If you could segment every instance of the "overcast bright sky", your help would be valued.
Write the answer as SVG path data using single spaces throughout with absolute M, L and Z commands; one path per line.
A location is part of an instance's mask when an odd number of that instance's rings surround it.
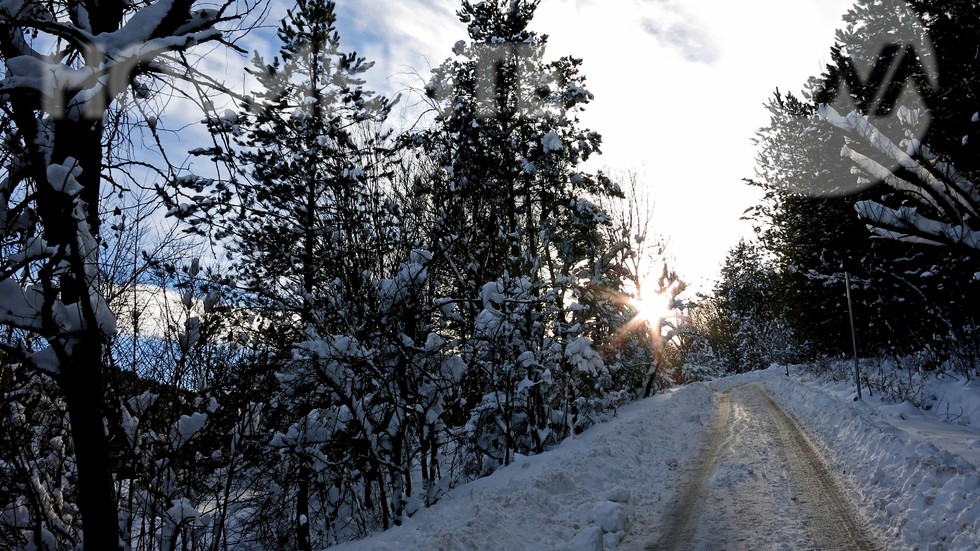
M 678 271 L 689 283 L 711 283 L 727 250 L 751 231 L 748 223 L 738 221 L 744 210 L 753 204 L 758 193 L 742 183 L 742 178 L 753 176 L 755 151 L 750 142 L 756 129 L 768 121 L 763 104 L 776 89 L 799 91 L 808 76 L 819 73 L 829 58 L 829 50 L 850 0 L 551 0 L 542 0 L 531 28 L 549 36 L 548 59 L 571 55 L 582 58 L 588 89 L 596 96 L 583 118 L 584 123 L 604 136 L 603 154 L 596 165 L 614 174 L 635 171 L 655 201 L 654 228 L 670 240 L 668 253 L 675 258 Z M 465 26 L 456 19 L 457 0 L 336 0 L 343 50 L 354 50 L 377 63 L 369 82 L 377 91 L 391 95 L 410 86 L 418 88 L 434 66 L 450 56 L 453 43 L 466 37 Z

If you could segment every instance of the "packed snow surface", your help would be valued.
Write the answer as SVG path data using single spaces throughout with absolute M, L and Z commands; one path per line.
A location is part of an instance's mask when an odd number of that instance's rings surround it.
M 935 383 L 925 391 L 934 394 L 932 411 L 926 412 L 906 403 L 898 404 L 882 401 L 876 394 L 855 402 L 853 385 L 815 379 L 793 368 L 787 377 L 783 366 L 769 370 L 684 386 L 626 406 L 614 418 L 568 440 L 546 454 L 519 458 L 488 477 L 457 487 L 432 508 L 424 509 L 389 531 L 333 548 L 340 550 L 500 550 L 541 549 L 572 550 L 630 549 L 641 542 L 655 541 L 659 535 L 636 532 L 662 528 L 700 460 L 699 455 L 706 445 L 720 391 L 758 381 L 807 431 L 871 533 L 890 550 L 974 550 L 980 548 L 980 469 L 980 383 L 950 380 Z M 772 541 L 772 549 L 796 549 L 799 542 Z

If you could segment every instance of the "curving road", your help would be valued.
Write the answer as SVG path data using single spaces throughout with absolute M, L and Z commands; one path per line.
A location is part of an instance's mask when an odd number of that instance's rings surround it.
M 869 551 L 880 549 L 864 532 L 861 521 L 810 441 L 793 419 L 757 383 L 737 387 L 721 393 L 708 441 L 702 453 L 703 460 L 689 475 L 689 483 L 659 527 L 649 526 L 662 536 L 652 541 L 632 542 L 637 549 L 664 551 L 844 550 Z

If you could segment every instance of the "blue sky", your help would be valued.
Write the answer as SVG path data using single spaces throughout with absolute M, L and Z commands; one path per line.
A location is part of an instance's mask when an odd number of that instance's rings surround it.
M 595 99 L 582 118 L 585 125 L 604 135 L 603 155 L 597 158 L 594 167 L 617 175 L 635 171 L 655 204 L 653 228 L 669 240 L 668 252 L 682 276 L 693 284 L 710 285 L 727 250 L 751 230 L 739 217 L 759 196 L 741 180 L 753 176 L 755 151 L 751 143 L 755 130 L 768 121 L 763 104 L 776 89 L 799 91 L 808 76 L 819 73 L 828 59 L 835 32 L 852 0 L 599 0 L 542 0 L 532 27 L 549 37 L 549 57 L 573 55 L 584 59 L 583 70 Z M 390 95 L 422 86 L 432 68 L 451 55 L 452 44 L 466 37 L 465 26 L 456 19 L 457 0 L 337 0 L 338 25 L 343 46 L 376 62 L 368 82 L 376 91 Z M 412 118 L 411 98 L 403 100 L 406 121 Z M 271 56 L 275 44 L 252 43 Z M 287 3 L 271 13 L 275 18 Z

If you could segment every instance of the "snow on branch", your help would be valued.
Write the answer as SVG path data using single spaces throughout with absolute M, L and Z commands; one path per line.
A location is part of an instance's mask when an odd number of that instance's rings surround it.
M 897 145 L 875 127 L 866 116 L 854 111 L 845 116 L 840 115 L 833 107 L 822 105 L 818 107 L 819 116 L 834 126 L 857 136 L 896 164 L 894 168 L 890 168 L 852 148 L 854 141 L 849 138 L 841 152 L 842 156 L 851 160 L 859 171 L 879 180 L 909 199 L 914 204 L 894 208 L 875 201 L 860 201 L 854 207 L 876 235 L 886 238 L 931 245 L 963 246 L 973 249 L 980 249 L 980 232 L 973 228 L 980 209 L 980 192 L 974 182 L 958 173 L 952 165 L 942 160 L 917 139 L 910 137 Z M 916 114 L 903 106 L 898 116 L 903 120 L 912 119 Z M 895 170 L 903 170 L 915 177 L 915 183 L 896 175 Z
M 150 63 L 166 52 L 183 51 L 201 43 L 224 39 L 224 32 L 216 27 L 219 22 L 235 19 L 223 15 L 223 9 L 189 10 L 190 2 L 173 0 L 160 0 L 135 11 L 127 21 L 111 32 L 93 33 L 87 24 L 87 16 L 76 22 L 58 20 L 54 14 L 42 8 L 27 10 L 23 2 L 9 0 L 0 2 L 0 26 L 8 29 L 0 37 L 0 46 L 3 50 L 4 78 L 0 79 L 0 97 L 22 92 L 40 101 L 44 111 L 56 117 L 73 116 L 77 113 L 88 118 L 100 118 L 108 102 L 130 84 L 139 71 L 149 70 Z M 24 36 L 38 33 L 57 41 L 63 41 L 71 47 L 45 56 L 36 51 L 24 40 Z
M 868 221 L 875 233 L 882 237 L 931 245 L 958 244 L 975 249 L 980 250 L 980 231 L 973 231 L 961 225 L 955 226 L 922 216 L 915 207 L 891 208 L 872 201 L 861 201 L 854 206 L 861 217 Z

